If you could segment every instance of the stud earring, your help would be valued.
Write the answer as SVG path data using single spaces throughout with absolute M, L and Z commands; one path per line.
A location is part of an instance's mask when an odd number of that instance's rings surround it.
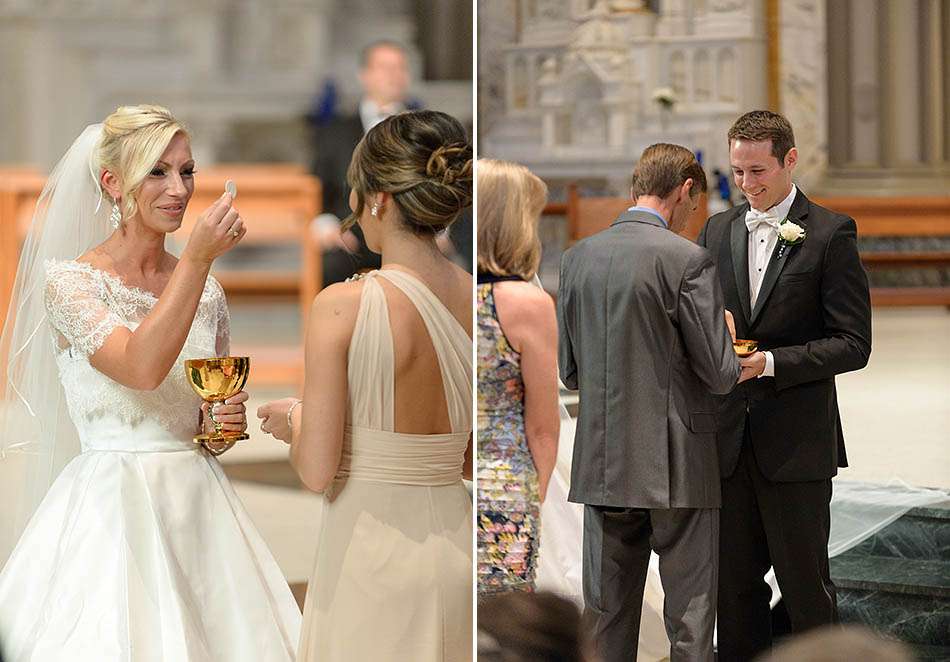
M 375 217 L 378 216 L 379 205 L 375 203 L 374 203 L 371 208 L 371 215 Z
M 114 203 L 111 210 L 110 216 L 110 220 L 114 228 L 118 228 L 121 222 L 122 218 L 121 212 L 118 204 Z

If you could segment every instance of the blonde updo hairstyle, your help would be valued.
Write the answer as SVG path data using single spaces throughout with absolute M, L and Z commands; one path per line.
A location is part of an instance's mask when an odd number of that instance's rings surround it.
M 391 194 L 404 227 L 418 235 L 434 235 L 449 226 L 463 209 L 472 204 L 472 148 L 464 128 L 456 119 L 439 111 L 422 110 L 401 113 L 385 119 L 370 130 L 354 150 L 347 174 L 348 185 L 356 192 L 357 203 L 353 213 L 344 220 L 344 228 L 350 228 L 362 215 L 368 194 L 385 192 Z
M 505 161 L 483 158 L 477 162 L 478 192 L 477 257 L 478 271 L 499 276 L 517 276 L 524 280 L 532 280 L 538 269 L 541 257 L 541 245 L 538 233 L 538 223 L 547 200 L 548 190 L 544 182 L 523 165 Z
M 152 170 L 174 136 L 180 132 L 189 135 L 184 126 L 164 107 L 153 105 L 121 106 L 104 120 L 101 139 L 97 146 L 96 153 L 99 168 L 111 172 L 118 179 L 122 204 L 122 218 L 133 217 L 137 211 L 135 196 L 144 180 Z

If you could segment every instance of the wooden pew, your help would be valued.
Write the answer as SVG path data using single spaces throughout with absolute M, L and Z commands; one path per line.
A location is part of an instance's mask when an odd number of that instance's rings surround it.
M 321 212 L 321 192 L 319 180 L 305 172 L 302 166 L 290 164 L 261 165 L 245 164 L 219 164 L 202 170 L 197 173 L 195 190 L 181 227 L 175 234 L 176 241 L 182 245 L 186 242 L 200 213 L 224 192 L 224 184 L 229 178 L 236 183 L 238 194 L 235 203 L 248 230 L 240 246 L 268 246 L 296 244 L 300 247 L 300 269 L 261 272 L 239 269 L 225 270 L 217 266 L 214 273 L 230 296 L 295 295 L 299 297 L 304 323 L 312 301 L 322 285 L 321 253 L 310 231 L 310 221 Z
M 816 198 L 815 202 L 835 211 L 851 216 L 857 222 L 859 238 L 876 237 L 950 237 L 950 196 L 880 197 L 838 197 Z M 930 268 L 950 265 L 950 250 L 914 251 L 892 251 L 862 250 L 861 259 L 868 270 L 891 268 Z M 873 287 L 871 291 L 872 303 L 877 306 L 936 305 L 950 306 L 950 286 L 935 287 Z
M 6 166 L 0 169 L 0 327 L 1 329 L 8 310 L 18 264 L 21 244 L 30 227 L 36 202 L 44 186 L 46 177 L 33 167 L 27 166 Z
M 568 223 L 568 238 L 569 244 L 607 228 L 622 212 L 634 205 L 630 197 L 608 197 L 580 196 L 577 184 L 569 184 L 566 203 L 553 203 L 546 206 L 543 214 L 566 214 Z M 699 203 L 695 212 L 690 215 L 687 226 L 681 234 L 694 241 L 708 216 L 706 194 L 701 194 Z
M 815 198 L 816 203 L 852 217 L 857 221 L 859 237 L 950 237 L 950 196 L 935 197 L 867 197 Z M 543 210 L 546 215 L 567 215 L 569 244 L 606 228 L 621 212 L 632 204 L 629 199 L 618 197 L 581 197 L 575 184 L 568 187 L 567 201 L 563 203 L 551 203 Z M 885 268 L 924 268 L 950 265 L 950 250 L 918 251 L 887 251 L 865 250 L 860 253 L 862 261 L 869 270 Z M 878 306 L 950 305 L 950 287 L 873 287 L 871 291 L 872 303 Z M 706 200 L 704 196 L 696 212 L 692 214 L 682 235 L 695 241 L 707 217 Z

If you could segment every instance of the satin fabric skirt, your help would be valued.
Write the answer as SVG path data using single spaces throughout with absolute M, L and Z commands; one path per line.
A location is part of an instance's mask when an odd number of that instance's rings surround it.
M 472 500 L 461 481 L 441 486 L 391 484 L 351 478 L 334 484 L 336 495 L 325 500 L 313 575 L 308 588 L 298 660 L 302 662 L 346 662 L 369 660 L 392 662 L 469 662 L 472 658 Z
M 190 441 L 161 441 L 152 446 L 163 449 L 133 452 L 113 450 L 114 441 L 75 457 L 55 481 L 0 575 L 0 640 L 6 662 L 284 662 L 293 660 L 301 616 L 286 581 L 216 459 L 197 449 Z

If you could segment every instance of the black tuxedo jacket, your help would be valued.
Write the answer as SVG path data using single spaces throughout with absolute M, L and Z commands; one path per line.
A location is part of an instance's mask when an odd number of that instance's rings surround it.
M 313 146 L 314 158 L 312 164 L 312 173 L 321 179 L 323 194 L 323 211 L 332 213 L 342 220 L 351 213 L 348 202 L 349 190 L 346 180 L 346 175 L 353 151 L 364 135 L 361 119 L 358 115 L 335 117 L 327 124 L 316 127 L 313 133 Z
M 738 338 L 757 339 L 760 349 L 773 352 L 775 376 L 749 379 L 719 401 L 717 442 L 722 476 L 729 477 L 735 469 L 747 425 L 754 455 L 763 475 L 776 482 L 810 481 L 831 478 L 847 461 L 835 390 L 835 375 L 865 367 L 871 353 L 871 315 L 868 279 L 858 257 L 855 220 L 814 204 L 799 189 L 787 219 L 807 229 L 803 243 L 786 248 L 780 258 L 780 240 L 766 270 L 754 310 L 750 308 L 748 268 L 748 236 L 745 220 L 748 202 L 710 217 L 697 241 L 708 249 L 717 265 L 726 307 L 734 314 Z

